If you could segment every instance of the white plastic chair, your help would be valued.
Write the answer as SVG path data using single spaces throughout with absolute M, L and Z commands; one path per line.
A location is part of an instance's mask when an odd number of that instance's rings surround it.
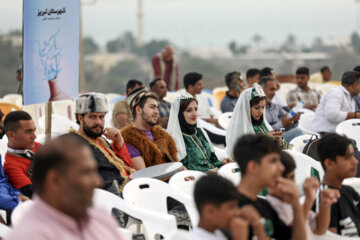
M 133 235 L 131 231 L 127 229 L 123 228 L 119 227 L 121 228 L 118 228 L 119 231 L 122 238 L 120 239 L 125 240 L 132 240 L 132 235 Z
M 201 178 L 201 177 L 207 175 L 204 173 L 199 171 L 189 170 L 185 170 L 187 171 L 182 171 L 177 173 L 171 177 L 169 181 L 169 185 L 184 193 L 188 195 L 193 196 L 194 189 L 196 181 Z
M 200 126 L 210 132 L 216 135 L 222 136 L 226 136 L 226 131 L 222 129 L 216 127 L 210 123 L 207 122 L 201 119 L 199 119 Z
M 228 129 L 231 119 L 233 113 L 231 112 L 225 112 L 227 113 L 222 113 L 218 118 L 219 125 L 226 130 L 228 130 Z
M 218 171 L 218 175 L 223 177 L 229 180 L 236 186 L 238 186 L 240 182 L 241 178 L 240 168 L 236 162 L 231 162 L 233 163 L 228 163 L 221 167 Z
M 138 178 L 133 180 L 126 184 L 123 190 L 123 195 L 124 199 L 141 208 L 147 209 L 153 211 L 161 213 L 168 214 L 167 203 L 168 197 L 172 198 L 181 203 L 185 206 L 186 210 L 189 215 L 193 227 L 197 226 L 199 219 L 198 213 L 192 196 L 184 194 L 163 181 L 151 178 Z
M 214 146 L 213 145 L 215 152 L 215 153 L 218 159 L 221 161 L 226 159 L 229 158 L 228 153 L 227 155 L 226 149 L 222 149 L 218 147 Z
M 323 95 L 327 93 L 327 92 L 333 88 L 337 87 L 337 85 L 329 83 L 323 83 L 325 84 L 321 84 L 316 87 L 316 90 L 320 92 Z
M 8 233 L 9 235 L 9 233 L 12 229 L 9 227 L 3 224 L 0 224 L 0 238 L 4 239 L 4 237 L 5 239 Z
M 336 234 L 330 231 L 327 231 L 325 234 L 321 235 L 314 235 L 315 239 L 316 240 L 331 240 L 329 239 L 334 240 L 360 240 L 360 238 L 358 237 L 347 237 Z
M 289 144 L 292 146 L 292 150 L 294 150 L 298 152 L 302 153 L 304 148 L 309 141 L 312 135 L 301 135 L 291 140 Z
M 67 133 L 70 129 L 78 130 L 79 129 L 79 125 L 65 117 L 60 115 L 54 114 L 52 114 L 52 121 L 51 132 L 59 134 Z M 43 115 L 43 116 L 39 118 L 38 123 L 39 127 L 44 130 L 45 130 L 45 115 Z
M 7 101 L 5 102 L 10 102 L 14 104 L 16 104 L 20 98 L 22 102 L 22 95 L 16 94 L 6 94 L 3 98 L 3 100 Z
M 28 200 L 24 202 L 19 202 L 19 203 L 14 209 L 12 212 L 11 217 L 11 221 L 13 226 L 15 226 L 18 224 L 25 214 L 33 205 L 34 204 L 32 200 Z
M 280 84 L 280 88 L 277 92 L 282 98 L 283 99 L 285 100 L 289 91 L 295 88 L 296 88 L 296 84 L 295 83 L 285 82 L 287 83 L 282 83 Z
M 5 159 L 5 155 L 7 151 L 7 144 L 4 140 L 0 139 L 0 149 L 1 161 L 2 165 L 4 165 Z
M 75 121 L 75 102 L 72 100 L 68 100 L 70 99 L 66 100 L 56 101 L 52 102 L 52 112 L 53 114 L 62 116 L 68 119 L 69 120 Z
M 130 216 L 136 219 L 141 220 L 145 231 L 146 239 L 149 240 L 155 240 L 157 235 L 160 234 L 165 237 L 171 232 L 177 229 L 175 217 L 171 215 L 158 213 L 144 209 L 140 208 L 121 198 L 110 192 L 100 189 L 94 189 L 93 202 L 94 206 L 105 209 L 111 216 L 112 209 L 118 209 Z
M 360 148 L 360 119 L 350 119 L 345 121 L 344 121 L 337 125 L 336 129 L 336 133 L 347 136 L 347 137 L 355 140 L 358 148 Z
M 321 181 L 324 175 L 324 171 L 321 165 L 321 163 L 302 153 L 292 150 L 283 150 L 288 153 L 293 157 L 296 164 L 295 175 L 296 184 L 298 185 L 302 185 L 306 178 L 311 177 L 311 168 L 313 168 L 317 170 L 319 174 L 320 180 Z

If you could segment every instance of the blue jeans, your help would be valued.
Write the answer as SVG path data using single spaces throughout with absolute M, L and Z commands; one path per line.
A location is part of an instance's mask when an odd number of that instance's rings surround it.
M 291 140 L 295 138 L 304 134 L 301 130 L 302 129 L 297 128 L 293 128 L 289 130 L 285 132 L 284 132 L 282 136 L 285 141 L 289 144 Z

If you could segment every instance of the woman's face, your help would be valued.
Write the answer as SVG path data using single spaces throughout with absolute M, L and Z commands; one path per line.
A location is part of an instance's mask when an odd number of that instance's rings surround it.
M 128 123 L 129 125 L 129 120 L 127 114 L 125 113 L 118 113 L 116 116 L 116 120 L 117 120 L 120 126 L 120 128 L 122 128 L 126 126 Z
M 186 122 L 191 125 L 195 125 L 197 122 L 198 112 L 197 112 L 198 110 L 196 101 L 192 101 L 188 106 L 183 113 Z
M 263 99 L 257 104 L 252 106 L 251 109 L 251 115 L 253 119 L 258 120 L 260 119 L 264 112 L 266 103 L 265 99 Z

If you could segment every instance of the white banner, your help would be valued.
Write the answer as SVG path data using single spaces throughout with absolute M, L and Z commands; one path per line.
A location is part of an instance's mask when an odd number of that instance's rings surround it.
M 78 96 L 79 86 L 79 22 L 80 4 L 79 0 L 23 0 L 24 9 L 23 16 L 23 93 L 24 105 L 75 98 Z

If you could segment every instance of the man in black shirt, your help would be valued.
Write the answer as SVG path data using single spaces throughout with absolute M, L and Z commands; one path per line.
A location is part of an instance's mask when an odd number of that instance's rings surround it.
M 264 135 L 245 135 L 239 139 L 234 148 L 234 155 L 235 159 L 239 165 L 241 172 L 241 181 L 238 187 L 240 195 L 239 202 L 239 206 L 250 205 L 256 208 L 263 219 L 265 231 L 268 238 L 279 240 L 284 239 L 301 240 L 306 239 L 305 228 L 305 222 L 301 206 L 299 202 L 299 191 L 294 182 L 290 180 L 281 177 L 284 167 L 280 160 L 280 154 L 281 150 L 276 140 Z M 278 188 L 282 193 L 287 202 L 292 206 L 294 214 L 294 221 L 291 227 L 285 225 L 279 218 L 276 212 L 265 199 L 260 198 L 257 196 L 260 191 L 267 187 Z M 250 240 L 252 237 L 252 232 L 250 232 Z
M 360 236 L 360 196 L 352 187 L 348 186 L 342 185 L 343 179 L 356 176 L 358 161 L 354 155 L 354 151 L 351 140 L 343 136 L 337 134 L 331 133 L 326 135 L 320 139 L 318 147 L 318 153 L 323 167 L 325 171 L 325 175 L 323 179 L 323 183 L 327 187 L 340 190 L 340 197 L 337 203 L 334 203 L 331 208 L 331 218 L 329 228 L 330 231 L 337 233 L 343 236 Z

